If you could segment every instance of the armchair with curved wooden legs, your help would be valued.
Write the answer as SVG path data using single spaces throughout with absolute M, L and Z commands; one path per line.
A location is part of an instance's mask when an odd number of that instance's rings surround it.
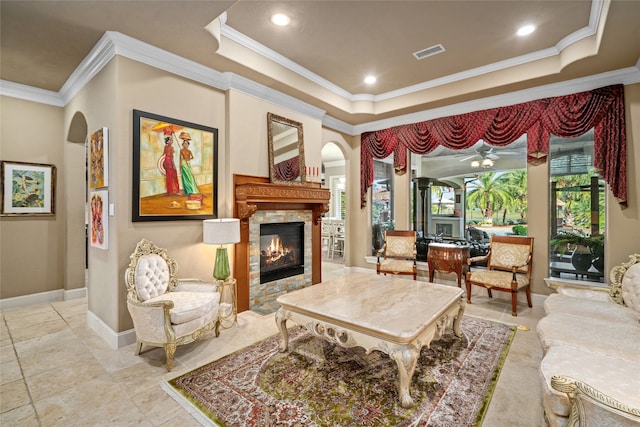
M 471 286 L 474 285 L 486 288 L 491 299 L 493 290 L 511 293 L 512 307 L 512 316 L 517 316 L 517 296 L 519 291 L 524 289 L 527 299 L 528 306 L 532 307 L 531 299 L 530 284 L 532 265 L 533 237 L 492 235 L 488 254 L 484 256 L 474 257 L 468 259 L 469 270 L 466 274 L 467 303 L 471 303 Z M 487 263 L 486 270 L 471 270 L 472 263 L 485 260 Z
M 412 275 L 414 280 L 417 280 L 416 247 L 416 232 L 409 230 L 385 230 L 384 245 L 378 252 L 376 270 L 377 274 Z
M 197 280 L 180 280 L 176 279 L 177 263 L 167 253 L 165 249 L 158 247 L 147 239 L 142 239 L 137 245 L 134 252 L 130 257 L 130 263 L 125 272 L 125 282 L 127 290 L 127 306 L 132 318 L 137 340 L 135 354 L 139 356 L 143 344 L 164 348 L 166 355 L 166 369 L 171 371 L 177 346 L 194 341 L 207 331 L 215 329 L 215 337 L 219 336 L 219 306 L 220 296 L 217 283 L 208 283 Z

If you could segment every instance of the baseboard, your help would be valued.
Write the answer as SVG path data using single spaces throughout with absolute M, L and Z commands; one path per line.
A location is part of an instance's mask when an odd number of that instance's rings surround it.
M 135 331 L 132 329 L 118 333 L 114 331 L 101 319 L 95 314 L 89 310 L 87 310 L 87 326 L 109 345 L 110 348 L 116 350 L 136 342 L 136 338 Z
M 68 290 L 62 289 L 8 298 L 0 299 L 0 310 L 5 310 L 17 308 L 43 303 L 65 301 L 87 297 L 87 287 L 74 289 Z

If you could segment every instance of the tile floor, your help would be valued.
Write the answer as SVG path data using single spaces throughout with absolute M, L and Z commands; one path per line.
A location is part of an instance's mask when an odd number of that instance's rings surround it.
M 0 332 L 0 426 L 127 426 L 131 425 L 154 426 L 195 426 L 199 425 L 189 414 L 159 387 L 162 382 L 278 332 L 272 314 L 264 316 L 248 311 L 240 314 L 236 325 L 222 332 L 217 339 L 211 332 L 194 343 L 177 348 L 174 371 L 166 372 L 164 350 L 150 349 L 134 357 L 134 345 L 114 350 L 86 326 L 87 299 L 41 304 L 1 312 Z M 534 327 L 543 314 L 542 302 L 534 300 L 534 309 L 528 309 L 524 303 L 519 305 L 519 317 L 510 316 L 510 302 L 504 299 L 489 300 L 484 293 L 474 291 L 473 304 L 465 307 L 465 314 L 528 327 L 529 331 L 518 331 L 507 358 L 483 425 L 487 427 L 534 427 L 543 425 L 541 393 L 538 377 L 538 367 L 542 354 Z M 323 265 L 323 280 L 348 272 L 341 264 Z

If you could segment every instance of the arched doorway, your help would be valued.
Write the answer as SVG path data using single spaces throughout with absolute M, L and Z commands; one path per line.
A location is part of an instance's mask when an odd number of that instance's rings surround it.
M 323 261 L 340 264 L 344 264 L 346 245 L 346 231 L 345 222 L 347 214 L 346 197 L 347 182 L 346 177 L 346 166 L 345 157 L 340 147 L 336 143 L 330 142 L 323 146 L 321 153 L 322 169 L 322 186 L 330 190 L 331 194 L 329 211 L 324 215 L 323 222 Z

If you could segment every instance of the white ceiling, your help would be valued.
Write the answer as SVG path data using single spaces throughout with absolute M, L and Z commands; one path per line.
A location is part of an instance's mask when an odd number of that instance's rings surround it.
M 106 31 L 116 31 L 217 71 L 234 73 L 307 103 L 326 112 L 329 117 L 354 125 L 548 84 L 640 66 L 640 1 L 536 0 L 488 1 L 483 0 L 439 1 L 151 1 L 22 1 L 1 0 L 0 5 L 0 78 L 4 81 L 57 92 Z M 441 43 L 446 52 L 418 61 L 411 53 Z M 285 28 L 274 27 L 268 20 L 272 12 L 285 12 L 291 16 L 291 25 Z M 534 23 L 539 29 L 525 40 L 514 36 L 516 29 L 523 23 Z M 368 87 L 361 81 L 367 73 L 375 74 L 379 82 Z

